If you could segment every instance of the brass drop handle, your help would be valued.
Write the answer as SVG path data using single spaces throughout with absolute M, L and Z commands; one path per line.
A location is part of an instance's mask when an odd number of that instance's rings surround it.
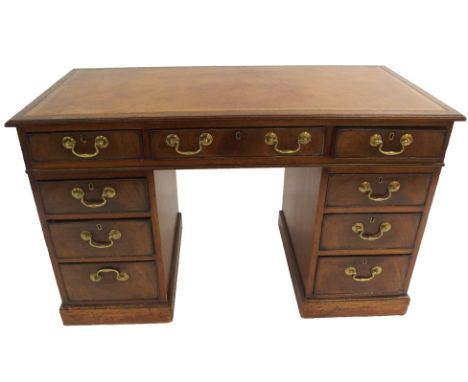
M 72 197 L 80 201 L 83 206 L 90 208 L 98 208 L 102 207 L 107 204 L 108 199 L 113 199 L 116 195 L 116 190 L 111 187 L 104 187 L 101 194 L 101 201 L 97 202 L 92 202 L 85 200 L 85 191 L 81 188 L 77 187 L 72 189 L 71 193 Z
M 101 149 L 105 149 L 109 146 L 109 142 L 107 137 L 103 136 L 96 136 L 94 141 L 95 153 L 78 153 L 75 151 L 76 141 L 73 137 L 67 136 L 62 138 L 62 146 L 66 149 L 70 150 L 76 157 L 83 158 L 91 158 L 95 157 L 99 154 Z
M 410 134 L 403 134 L 400 139 L 401 149 L 402 150 L 396 151 L 387 151 L 383 149 L 383 140 L 381 135 L 379 134 L 375 134 L 370 137 L 369 145 L 373 147 L 378 147 L 379 152 L 384 155 L 391 156 L 396 156 L 402 154 L 405 150 L 406 147 L 410 146 L 413 142 L 413 136 Z
M 347 276 L 351 276 L 354 281 L 359 282 L 367 282 L 372 280 L 377 276 L 381 274 L 383 270 L 382 267 L 378 266 L 374 266 L 371 270 L 371 276 L 367 277 L 357 277 L 357 269 L 351 266 L 346 268 L 345 269 L 344 271 Z
M 360 238 L 363 240 L 370 241 L 374 241 L 379 239 L 383 236 L 385 232 L 387 232 L 391 230 L 392 226 L 389 222 L 382 222 L 379 227 L 379 231 L 376 233 L 368 234 L 370 233 L 365 233 L 365 229 L 363 224 L 361 223 L 357 223 L 353 224 L 352 229 L 353 232 L 358 233 Z
M 124 282 L 128 280 L 129 279 L 129 275 L 125 272 L 121 272 L 117 269 L 113 268 L 102 268 L 95 272 L 96 273 L 91 273 L 89 277 L 91 281 L 96 282 L 100 282 L 102 279 L 102 273 L 115 273 L 116 280 L 119 281 Z
M 264 140 L 267 145 L 274 146 L 275 151 L 281 154 L 292 154 L 296 153 L 300 151 L 303 145 L 307 145 L 311 140 L 311 135 L 308 131 L 304 131 L 299 134 L 297 138 L 297 142 L 298 146 L 296 149 L 282 149 L 278 148 L 279 140 L 276 133 L 272 132 L 268 132 L 265 136 Z
M 388 183 L 387 188 L 387 193 L 382 195 L 374 194 L 373 195 L 373 190 L 369 182 L 365 181 L 361 183 L 359 187 L 359 191 L 363 193 L 367 193 L 368 200 L 369 199 L 373 201 L 378 202 L 389 200 L 392 196 L 392 193 L 395 193 L 399 191 L 400 187 L 400 183 L 397 181 L 392 181 Z
M 122 235 L 120 231 L 116 230 L 110 230 L 108 234 L 108 241 L 106 242 L 98 242 L 94 240 L 91 232 L 87 231 L 82 231 L 80 234 L 81 239 L 88 242 L 90 246 L 99 249 L 103 249 L 112 247 L 114 245 L 114 241 L 117 240 L 121 239 Z
M 199 154 L 203 149 L 203 147 L 210 146 L 213 141 L 213 136 L 208 133 L 202 133 L 199 137 L 199 148 L 194 151 L 181 151 L 179 148 L 180 142 L 180 138 L 175 134 L 171 134 L 167 135 L 166 140 L 166 145 L 170 147 L 175 148 L 175 150 L 178 154 L 188 156 Z

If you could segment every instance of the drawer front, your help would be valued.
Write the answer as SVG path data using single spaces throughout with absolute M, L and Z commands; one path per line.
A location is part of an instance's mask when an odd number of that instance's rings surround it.
M 149 210 L 149 206 L 146 179 L 91 179 L 86 180 L 46 181 L 39 181 L 38 185 L 43 203 L 44 209 L 47 214 L 88 213 L 115 212 L 145 212 Z
M 153 262 L 123 262 L 119 263 L 94 263 L 72 264 L 64 264 L 60 265 L 60 270 L 63 277 L 64 284 L 68 297 L 71 302 L 87 302 L 91 303 L 109 301 L 151 299 L 158 299 L 158 293 L 156 268 Z
M 150 220 L 89 220 L 91 221 L 58 222 L 49 223 L 49 229 L 54 245 L 57 258 L 81 258 L 115 256 L 146 256 L 154 254 Z
M 37 162 L 52 161 L 85 161 L 106 160 L 129 159 L 138 159 L 142 158 L 142 149 L 141 136 L 139 131 L 84 131 L 81 132 L 39 133 L 33 133 L 27 135 L 32 160 Z
M 303 156 L 315 156 L 322 155 L 324 142 L 324 130 L 320 128 L 293 127 L 291 128 L 262 128 L 240 129 L 199 129 L 159 130 L 151 132 L 152 157 L 157 158 L 166 158 L 209 157 L 230 157 L 234 156 L 253 157 L 286 156 L 290 155 Z
M 425 204 L 432 177 L 432 174 L 386 174 L 373 173 L 369 174 L 329 174 L 326 202 L 327 207 L 348 207 L 371 206 L 386 206 L 390 205 L 401 206 L 421 206 Z
M 354 296 L 379 296 L 404 294 L 403 286 L 405 281 L 410 261 L 410 255 L 396 255 L 394 256 L 361 256 L 327 257 L 319 257 L 318 261 L 314 293 L 315 296 L 325 297 Z
M 395 129 L 387 128 L 383 129 L 375 128 L 338 128 L 336 131 L 336 138 L 334 151 L 335 157 L 342 158 L 375 158 L 393 160 L 400 158 L 412 158 L 441 159 L 445 145 L 448 130 L 442 129 Z
M 414 245 L 421 215 L 416 213 L 401 214 L 395 213 L 393 214 L 329 214 L 324 216 L 320 246 L 320 250 L 363 249 L 411 249 Z

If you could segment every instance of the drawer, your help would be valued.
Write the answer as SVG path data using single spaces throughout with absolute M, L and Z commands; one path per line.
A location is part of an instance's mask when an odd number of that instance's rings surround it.
M 56 256 L 59 258 L 81 258 L 115 256 L 148 256 L 154 253 L 150 219 L 144 219 L 140 220 L 98 220 L 63 222 L 53 222 L 49 223 L 49 229 L 55 249 Z
M 31 157 L 33 161 L 43 162 L 44 161 L 81 161 L 129 159 L 138 159 L 142 158 L 142 145 L 140 131 L 123 131 L 94 131 L 47 133 L 33 133 L 27 135 Z
M 421 215 L 417 213 L 389 213 L 385 214 L 328 214 L 324 216 L 320 246 L 320 250 L 363 249 L 411 249 L 414 245 Z
M 115 263 L 94 263 L 72 264 L 64 264 L 60 265 L 60 269 L 68 297 L 71 302 L 87 302 L 91 303 L 109 301 L 151 299 L 158 299 L 158 293 L 156 268 L 153 262 L 120 262 Z
M 239 129 L 194 129 L 160 130 L 151 132 L 152 157 L 157 158 L 217 157 L 243 156 L 248 157 L 262 157 L 292 155 L 301 156 L 313 156 L 322 155 L 324 142 L 324 132 L 323 128 L 289 127 L 287 128 L 261 128 Z
M 86 213 L 117 212 L 144 212 L 149 210 L 149 203 L 146 180 L 144 179 L 90 179 L 86 180 L 42 181 L 37 182 L 45 211 L 48 214 Z
M 369 173 L 367 174 L 330 174 L 328 178 L 328 184 L 326 200 L 326 206 L 331 207 L 389 206 L 387 205 L 404 206 L 421 206 L 425 204 L 432 177 L 432 174 L 391 174 Z
M 425 128 L 417 129 L 393 128 L 337 128 L 336 133 L 334 151 L 335 157 L 342 158 L 377 158 L 390 160 L 401 158 L 414 158 L 441 159 L 444 149 L 447 136 L 447 130 L 442 128 L 435 128 L 431 129 Z
M 409 266 L 410 260 L 410 255 L 378 256 L 361 256 L 319 257 L 318 260 L 314 291 L 314 295 L 322 297 L 357 296 L 379 296 L 404 294 L 406 291 L 403 289 Z

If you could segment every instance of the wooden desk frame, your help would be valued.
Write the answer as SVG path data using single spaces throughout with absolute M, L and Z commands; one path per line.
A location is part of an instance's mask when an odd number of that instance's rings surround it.
M 283 206 L 279 214 L 279 226 L 301 317 L 316 317 L 405 314 L 409 303 L 407 292 L 454 121 L 465 119 L 462 115 L 405 81 L 406 85 L 436 104 L 443 112 L 368 113 L 288 115 L 273 113 L 258 115 L 197 115 L 189 113 L 174 115 L 108 115 L 88 117 L 69 115 L 63 118 L 46 115 L 42 117 L 27 115 L 67 81 L 65 77 L 6 124 L 17 129 L 40 220 L 63 303 L 60 310 L 64 324 L 142 323 L 171 321 L 173 317 L 182 225 L 181 215 L 178 209 L 175 169 L 286 167 Z M 125 221 L 137 221 L 149 227 L 154 252 L 135 255 L 131 253 L 96 256 L 83 255 L 94 248 L 82 247 L 83 257 L 72 256 L 71 245 L 86 246 L 77 236 L 67 236 L 69 224 L 113 225 Z M 105 185 L 108 181 L 131 188 L 130 179 L 144 182 L 146 190 L 140 197 L 147 201 L 147 207 L 140 210 L 86 210 L 68 194 L 70 181 L 90 186 L 90 193 L 95 192 L 93 184 Z M 419 195 L 408 197 L 403 180 L 399 203 L 370 204 L 372 193 L 357 190 L 368 177 L 373 186 L 382 188 L 376 195 L 382 199 L 389 198 L 382 190 L 393 178 L 404 179 L 418 190 Z M 95 284 L 82 278 L 94 266 L 121 270 L 127 266 L 134 272 L 126 289 L 109 275 L 104 275 L 103 292 L 96 292 Z M 217 143 L 191 156 L 178 155 L 164 141 L 172 133 L 179 134 L 187 149 L 196 147 L 201 133 L 210 133 Z M 64 136 L 72 136 L 85 152 L 92 152 L 98 136 L 106 136 L 112 149 L 100 150 L 110 158 L 78 158 L 63 145 Z M 400 136 L 410 132 L 416 142 L 402 155 L 380 155 L 377 147 L 369 147 L 369 136 L 380 133 L 388 147 L 398 151 Z M 266 132 L 276 132 L 284 147 L 296 149 L 298 133 L 303 131 L 313 134 L 312 143 L 303 145 L 297 153 L 282 154 L 265 144 Z M 330 203 L 331 191 L 339 200 L 347 200 L 347 195 L 331 181 L 349 178 L 355 177 L 350 199 L 360 202 Z M 352 231 L 347 224 L 343 232 L 340 219 L 353 219 L 366 222 L 369 232 Z M 383 218 L 398 222 L 392 229 L 400 235 L 392 237 L 378 231 Z M 360 158 L 347 155 L 360 145 L 364 153 Z M 126 147 L 118 140 L 128 131 Z M 114 300 L 112 282 L 121 297 Z M 70 200 L 62 203 L 64 188 Z M 100 245 L 114 245 L 101 237 Z M 120 201 L 128 205 L 130 198 Z M 374 270 L 381 267 L 381 274 Z

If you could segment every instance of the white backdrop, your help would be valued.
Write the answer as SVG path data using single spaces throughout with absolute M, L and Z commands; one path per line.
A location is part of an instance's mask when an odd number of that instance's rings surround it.
M 47 380 L 172 381 L 309 380 L 386 381 L 421 379 L 467 381 L 466 361 L 468 337 L 466 276 L 468 267 L 466 216 L 468 126 L 462 122 L 455 126 L 409 293 L 413 300 L 406 316 L 301 320 L 299 316 L 277 225 L 277 213 L 281 206 L 283 169 L 182 171 L 178 173 L 180 207 L 184 222 L 175 318 L 172 324 L 74 327 L 63 327 L 58 312 L 59 298 L 14 129 L 0 129 L 1 184 L 0 189 L 0 248 L 1 260 L 0 370 L 2 381 Z M 384 64 L 460 111 L 468 114 L 468 78 L 466 1 L 303 1 L 117 1 L 14 1 L 1 1 L 0 121 L 5 121 L 73 67 L 323 64 Z

